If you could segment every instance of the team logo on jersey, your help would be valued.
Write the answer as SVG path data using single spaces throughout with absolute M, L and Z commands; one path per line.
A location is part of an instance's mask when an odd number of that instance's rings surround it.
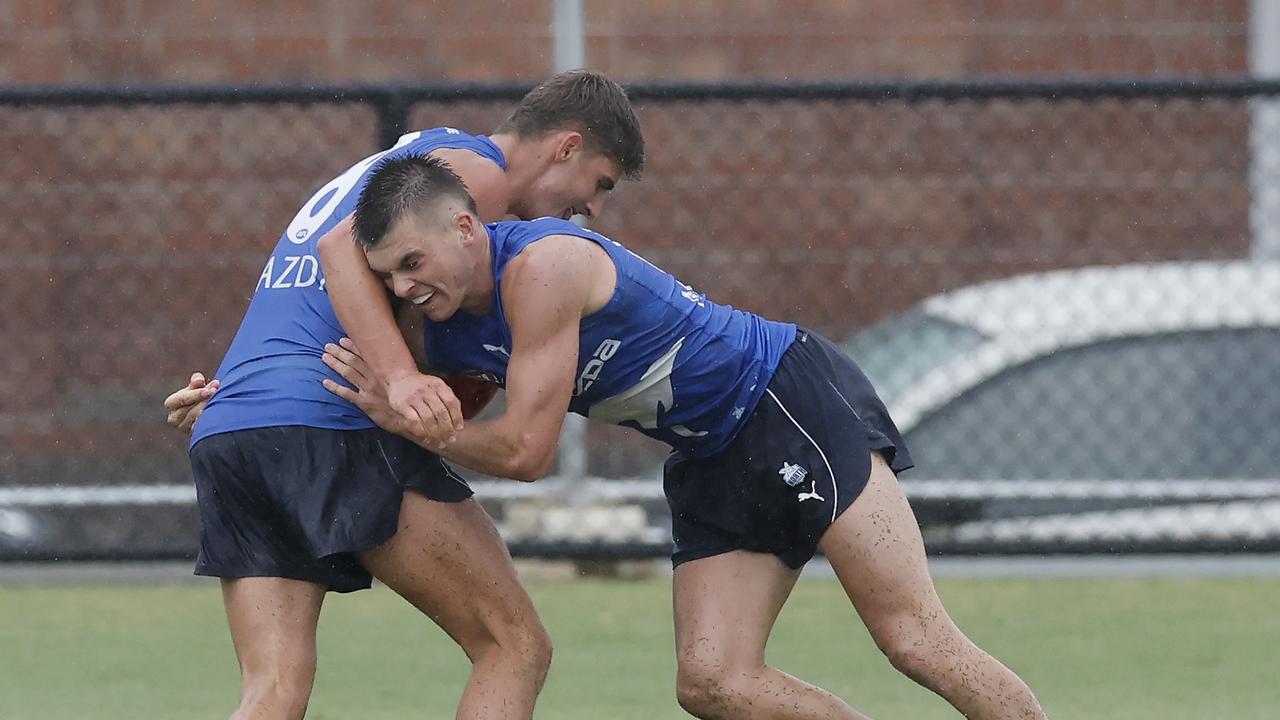
M 485 343 L 482 343 L 483 349 L 489 352 L 499 354 L 510 359 L 510 352 L 506 349 L 504 345 L 493 345 Z
M 705 295 L 697 292 L 690 285 L 679 283 L 683 288 L 681 295 L 686 299 L 702 307 L 705 303 Z
M 461 373 L 466 377 L 479 381 L 487 383 L 491 383 L 505 388 L 505 378 L 490 372 L 482 370 L 468 370 Z
M 798 464 L 791 464 L 784 461 L 781 468 L 778 472 L 783 478 L 787 485 L 791 487 L 795 487 L 805 480 L 808 471 Z

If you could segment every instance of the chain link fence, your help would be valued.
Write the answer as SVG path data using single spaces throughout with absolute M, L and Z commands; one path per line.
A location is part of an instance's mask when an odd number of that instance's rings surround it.
M 809 326 L 844 344 L 877 384 L 905 432 L 919 467 L 903 477 L 934 552 L 1280 549 L 1280 262 L 1279 123 L 1270 108 L 1278 86 L 1240 81 L 1139 83 L 653 86 L 632 89 L 650 147 L 646 178 L 620 187 L 597 227 L 718 301 Z M 187 556 L 195 552 L 196 524 L 183 438 L 165 426 L 159 401 L 197 369 L 208 373 L 219 363 L 279 232 L 315 188 L 406 130 L 447 124 L 482 133 L 498 124 L 524 87 L 0 91 L 0 212 L 9 222 L 0 242 L 0 334 L 0 558 Z M 560 478 L 529 487 L 482 483 L 481 491 L 518 551 L 599 556 L 663 553 L 668 525 L 656 481 L 664 451 L 657 444 L 625 430 L 592 427 L 585 442 L 589 480 Z

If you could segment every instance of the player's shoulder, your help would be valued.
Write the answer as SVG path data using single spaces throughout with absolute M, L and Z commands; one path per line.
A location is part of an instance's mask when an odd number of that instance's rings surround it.
M 474 135 L 449 127 L 437 127 L 409 133 L 403 136 L 391 152 L 426 153 L 444 160 L 452 165 L 462 163 L 478 168 L 491 168 L 500 173 L 504 173 L 501 152 L 487 137 Z
M 503 244 L 509 259 L 506 265 L 506 280 L 521 277 L 558 278 L 574 276 L 597 265 L 601 259 L 608 259 L 598 243 L 591 238 L 592 233 L 570 222 L 555 218 L 542 218 L 537 220 L 498 224 L 504 230 L 519 235 L 515 237 L 508 236 Z
M 513 220 L 494 223 L 502 232 L 515 237 L 525 237 L 537 239 L 555 235 L 564 235 L 581 237 L 592 233 L 570 221 L 555 217 L 547 216 L 530 220 Z
M 489 224 L 489 231 L 494 238 L 494 243 L 501 253 L 511 258 L 524 255 L 534 246 L 541 248 L 557 247 L 563 244 L 592 243 L 588 238 L 594 234 L 571 222 L 553 217 L 545 217 L 532 220 L 505 221 Z
M 476 203 L 479 216 L 484 221 L 498 220 L 506 216 L 510 198 L 509 180 L 503 168 L 491 159 L 466 149 L 454 148 L 435 148 L 430 154 L 448 164 L 450 168 L 461 180 Z
M 456 128 L 444 126 L 440 126 L 419 130 L 410 134 L 414 136 L 414 142 L 464 141 L 474 139 L 479 139 L 479 137 L 470 133 Z

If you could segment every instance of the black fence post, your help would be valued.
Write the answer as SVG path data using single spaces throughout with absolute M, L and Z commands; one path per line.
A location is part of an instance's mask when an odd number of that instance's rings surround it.
M 393 88 L 373 101 L 378 115 L 378 148 L 389 148 L 407 131 L 408 117 L 411 102 L 407 93 L 402 90 Z

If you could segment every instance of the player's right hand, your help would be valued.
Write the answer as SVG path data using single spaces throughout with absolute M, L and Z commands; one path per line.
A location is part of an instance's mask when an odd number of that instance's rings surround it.
M 464 420 L 461 404 L 450 386 L 440 378 L 419 373 L 413 373 L 390 379 L 387 384 L 387 396 L 392 409 L 412 423 L 420 423 L 427 435 L 436 440 L 446 441 L 463 428 Z
M 187 386 L 172 393 L 164 401 L 164 407 L 168 412 L 166 420 L 168 424 L 188 434 L 192 431 L 194 425 L 207 405 L 208 401 L 215 393 L 220 385 L 218 379 L 208 383 L 201 373 L 197 372 L 192 374 Z

